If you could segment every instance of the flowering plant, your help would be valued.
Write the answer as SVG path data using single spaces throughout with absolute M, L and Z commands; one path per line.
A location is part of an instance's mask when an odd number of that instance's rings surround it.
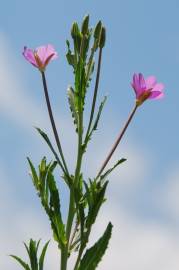
M 92 247 L 88 248 L 88 243 L 92 227 L 95 222 L 102 205 L 106 200 L 105 196 L 109 174 L 118 166 L 127 160 L 123 158 L 117 161 L 113 167 L 105 170 L 110 159 L 122 138 L 126 130 L 136 111 L 141 104 L 148 99 L 155 99 L 163 97 L 163 91 L 164 85 L 156 83 L 156 79 L 152 76 L 146 79 L 141 74 L 134 74 L 132 85 L 136 95 L 134 107 L 128 119 L 118 137 L 104 161 L 101 167 L 94 178 L 88 180 L 84 179 L 81 169 L 84 155 L 86 151 L 93 134 L 97 129 L 101 114 L 106 101 L 106 96 L 102 101 L 96 113 L 96 104 L 98 92 L 102 58 L 102 54 L 106 40 L 106 31 L 101 21 L 98 22 L 94 29 L 89 27 L 89 15 L 83 19 L 81 29 L 75 21 L 72 26 L 71 33 L 73 48 L 67 40 L 67 52 L 66 57 L 69 65 L 72 67 L 74 76 L 74 85 L 68 87 L 68 100 L 78 140 L 78 149 L 76 163 L 76 168 L 74 173 L 70 172 L 65 158 L 60 139 L 56 126 L 50 101 L 45 73 L 48 65 L 51 61 L 57 59 L 58 55 L 52 45 L 42 46 L 34 50 L 24 47 L 23 54 L 26 60 L 39 69 L 42 79 L 43 87 L 48 111 L 52 128 L 57 146 L 53 146 L 47 134 L 38 127 L 37 130 L 47 144 L 54 156 L 54 161 L 48 163 L 45 157 L 41 160 L 37 170 L 30 159 L 28 158 L 29 165 L 31 170 L 32 181 L 40 199 L 43 208 L 49 218 L 54 239 L 57 243 L 61 254 L 60 270 L 66 270 L 68 267 L 68 259 L 73 251 L 77 254 L 73 269 L 76 270 L 92 270 L 96 269 L 106 250 L 112 233 L 112 225 L 110 221 L 99 240 Z M 46 243 L 39 258 L 37 254 L 40 242 L 37 242 L 31 239 L 29 245 L 25 245 L 30 261 L 30 265 L 17 256 L 12 255 L 21 265 L 25 270 L 43 270 L 43 263 L 48 244 Z M 66 222 L 61 213 L 61 203 L 54 172 L 57 167 L 60 167 L 62 175 L 61 179 L 64 181 L 69 191 L 69 208 Z M 91 110 L 86 130 L 84 127 L 84 111 L 86 99 L 86 94 L 91 82 L 95 64 L 94 57 L 98 52 L 98 57 L 95 84 L 91 106 Z

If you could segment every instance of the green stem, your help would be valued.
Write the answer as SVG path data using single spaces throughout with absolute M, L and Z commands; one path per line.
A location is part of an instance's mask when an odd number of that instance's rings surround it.
M 61 259 L 60 270 L 66 270 L 67 268 L 67 263 L 68 253 L 66 248 L 62 248 L 64 249 L 61 249 Z
M 78 136 L 78 148 L 77 161 L 75 173 L 74 181 L 73 185 L 70 190 L 70 199 L 68 215 L 67 222 L 66 230 L 67 242 L 66 248 L 64 253 L 60 254 L 65 258 L 62 258 L 63 266 L 64 267 L 60 269 L 62 270 L 66 270 L 67 266 L 68 255 L 70 240 L 71 232 L 74 218 L 75 214 L 74 203 L 75 203 L 74 199 L 74 186 L 75 188 L 78 184 L 79 177 L 80 175 L 82 159 L 83 152 L 82 151 L 82 142 L 83 124 L 83 112 L 80 112 L 79 115 L 79 124 L 78 131 L 79 129 Z
M 84 145 L 88 144 L 87 143 L 88 137 L 91 127 L 93 119 L 95 108 L 97 95 L 99 83 L 100 73 L 101 68 L 102 52 L 102 48 L 100 48 L 99 51 L 98 63 L 97 70 L 96 79 L 94 93 L 93 98 L 91 111 L 90 116 L 90 118 L 86 134 L 84 142 Z
M 68 215 L 66 230 L 67 243 L 65 247 L 61 251 L 61 270 L 65 270 L 67 269 L 68 253 L 69 249 L 69 245 L 71 230 L 73 222 L 74 214 L 74 192 L 72 188 L 70 190 L 70 199 Z
M 70 248 L 74 243 L 74 241 L 76 234 L 77 233 L 79 224 L 77 220 L 76 221 L 75 227 L 73 233 L 71 237 L 71 239 L 69 243 Z
M 52 110 L 49 97 L 47 85 L 45 74 L 45 72 L 43 71 L 41 72 L 43 85 L 45 97 L 48 111 L 52 128 L 56 142 L 60 155 L 62 159 L 63 165 L 67 175 L 69 176 L 69 174 L 65 159 L 63 153 L 59 137 L 56 126 L 55 121 L 54 119 Z
M 83 154 L 82 147 L 82 141 L 83 125 L 83 116 L 81 111 L 79 114 L 79 120 L 78 137 L 78 146 L 77 163 L 75 173 L 75 178 L 74 182 L 75 188 L 78 184 L 78 182 L 80 174 L 82 159 Z
M 78 254 L 78 255 L 74 269 L 75 270 L 79 269 L 78 268 L 79 263 L 83 252 L 83 250 L 80 250 Z
M 121 140 L 125 132 L 133 117 L 138 107 L 138 106 L 136 103 L 135 106 L 129 116 L 127 121 L 124 126 L 122 130 L 119 134 L 119 135 L 116 140 L 110 151 L 101 167 L 101 168 L 98 173 L 96 179 L 99 178 L 99 177 L 105 168 L 112 156 L 117 147 Z
M 89 236 L 91 232 L 92 224 L 86 233 L 85 240 L 83 243 L 83 245 L 81 245 L 79 250 L 78 255 L 75 266 L 74 270 L 77 270 L 82 256 L 84 249 L 85 249 L 88 242 Z

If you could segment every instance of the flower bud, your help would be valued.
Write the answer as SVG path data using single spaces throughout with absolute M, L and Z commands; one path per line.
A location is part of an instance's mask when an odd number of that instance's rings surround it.
M 102 26 L 102 22 L 100 21 L 99 21 L 96 26 L 94 30 L 94 37 L 95 39 L 99 39 L 101 31 Z
M 102 26 L 100 34 L 99 47 L 102 48 L 105 46 L 106 36 L 106 31 L 105 27 Z
M 88 32 L 89 19 L 89 15 L 88 15 L 84 17 L 82 24 L 81 31 L 83 35 L 87 34 Z
M 73 39 L 79 35 L 79 28 L 77 22 L 74 22 L 72 25 L 71 31 L 71 35 Z

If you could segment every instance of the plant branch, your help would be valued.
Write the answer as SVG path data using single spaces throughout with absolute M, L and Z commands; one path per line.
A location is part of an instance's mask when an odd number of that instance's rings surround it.
M 112 156 L 117 147 L 121 140 L 125 132 L 133 117 L 138 107 L 137 103 L 134 108 L 129 116 L 129 117 L 122 130 L 119 134 L 119 135 L 116 140 L 109 153 L 107 156 L 107 157 L 101 167 L 97 175 L 96 179 L 99 178 L 99 177 L 105 168 Z
M 93 98 L 91 111 L 90 116 L 90 118 L 86 134 L 84 142 L 84 145 L 86 145 L 88 137 L 91 127 L 93 119 L 95 108 L 97 95 L 99 83 L 100 73 L 101 68 L 102 52 L 102 48 L 100 48 L 99 51 L 98 64 L 96 78 L 94 93 Z
M 45 97 L 48 111 L 54 135 L 59 152 L 62 159 L 63 165 L 67 175 L 69 176 L 68 168 L 67 167 L 63 153 L 59 137 L 56 127 L 54 119 L 52 110 L 50 101 L 48 91 L 46 80 L 45 74 L 43 70 L 42 73 L 41 71 L 43 85 Z

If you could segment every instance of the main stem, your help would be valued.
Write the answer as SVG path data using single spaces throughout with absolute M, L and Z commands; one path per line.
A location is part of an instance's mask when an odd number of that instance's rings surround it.
M 70 239 L 73 222 L 75 213 L 74 204 L 74 186 L 75 188 L 78 184 L 79 179 L 80 175 L 82 159 L 83 154 L 82 147 L 82 142 L 83 124 L 83 112 L 80 112 L 79 114 L 79 118 L 78 137 L 78 150 L 76 167 L 74 181 L 70 189 L 70 199 L 68 215 L 67 222 L 66 233 L 67 239 L 67 243 L 66 248 L 64 254 L 62 251 L 61 256 L 61 262 L 62 260 L 61 270 L 66 270 L 67 268 L 68 252 L 70 243 Z M 63 255 L 63 259 L 62 257 Z
M 65 159 L 63 153 L 59 137 L 56 126 L 54 119 L 53 114 L 49 97 L 47 85 L 46 79 L 44 71 L 41 72 L 42 76 L 42 79 L 44 91 L 47 107 L 50 119 L 50 120 L 52 127 L 52 128 L 56 142 L 60 155 L 62 159 L 63 164 L 65 171 L 65 172 L 69 177 L 69 174 Z
M 112 147 L 112 148 L 107 156 L 107 157 L 101 167 L 101 168 L 98 173 L 96 179 L 99 178 L 99 177 L 102 173 L 112 156 L 117 147 L 121 140 L 125 132 L 133 117 L 138 107 L 137 103 L 134 108 L 130 114 L 129 117 L 122 130 L 119 134 L 119 135 L 116 140 L 113 146 Z

